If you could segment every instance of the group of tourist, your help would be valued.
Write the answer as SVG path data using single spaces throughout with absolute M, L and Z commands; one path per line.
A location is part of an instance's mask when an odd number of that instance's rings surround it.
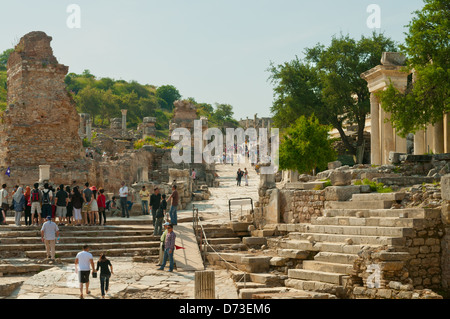
M 54 220 L 58 219 L 58 226 L 71 225 L 77 226 L 86 225 L 106 225 L 106 198 L 104 194 L 104 189 L 97 190 L 96 186 L 89 187 L 89 183 L 85 183 L 83 191 L 74 183 L 70 186 L 60 185 L 56 190 L 46 182 L 41 190 L 38 183 L 34 184 L 32 189 L 26 185 L 25 190 L 20 186 L 15 186 L 11 194 L 8 193 L 6 184 L 3 184 L 0 193 L 0 199 L 2 203 L 0 223 L 6 224 L 6 212 L 11 209 L 15 214 L 15 226 L 21 226 L 22 215 L 25 220 L 25 226 L 35 226 L 42 225 L 49 216 Z M 11 198 L 11 204 L 8 204 L 8 198 Z

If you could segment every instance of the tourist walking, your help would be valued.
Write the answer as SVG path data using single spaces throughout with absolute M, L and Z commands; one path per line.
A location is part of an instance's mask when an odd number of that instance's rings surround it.
M 247 168 L 244 168 L 244 174 L 245 186 L 249 186 L 248 181 L 248 172 Z
M 36 183 L 32 186 L 34 187 L 31 191 L 31 200 L 30 198 L 31 206 L 31 214 L 33 222 L 36 220 L 35 226 L 42 224 L 42 213 L 41 204 L 43 197 L 42 191 L 40 190 L 39 189 L 39 185 L 40 184 Z
M 89 213 L 91 210 L 91 205 L 93 197 L 92 195 L 93 195 L 92 191 L 89 187 L 89 183 L 87 182 L 86 181 L 85 186 L 85 187 L 82 193 L 83 199 L 83 206 L 82 211 L 83 223 L 86 227 L 90 222 L 89 217 Z
M 175 245 L 176 235 L 173 231 L 173 226 L 174 225 L 170 224 L 167 227 L 167 234 L 165 239 L 164 250 L 164 256 L 162 265 L 157 269 L 160 270 L 164 270 L 164 269 L 166 265 L 168 259 L 169 261 L 169 272 L 173 272 L 174 264 L 173 256 L 175 248 Z
M 74 224 L 77 226 L 81 226 L 83 219 L 82 215 L 83 199 L 82 195 L 80 192 L 78 187 L 73 188 L 72 203 L 74 214 Z
M 28 186 L 26 186 L 26 189 L 24 195 L 26 204 L 25 207 L 25 225 L 27 226 L 31 226 L 33 222 L 32 220 L 31 211 L 31 188 Z
M 165 231 L 161 234 L 160 241 L 159 259 L 159 263 L 157 265 L 157 266 L 161 266 L 163 262 L 164 257 L 165 243 L 166 237 L 168 232 L 167 229 L 169 223 L 167 222 L 163 224 L 164 230 Z
M 126 218 L 125 217 L 129 218 L 129 211 L 127 205 L 128 191 L 128 187 L 126 186 L 124 181 L 121 182 L 122 187 L 119 189 L 120 203 L 121 208 L 122 212 L 122 218 Z
M 144 185 L 139 193 L 139 195 L 141 199 L 142 209 L 143 215 L 149 215 L 149 209 L 150 193 L 146 188 Z
M 52 204 L 53 194 L 49 187 L 49 183 L 45 183 L 44 185 L 44 189 L 42 192 L 42 215 L 41 213 L 42 218 L 41 222 L 44 222 L 48 216 L 52 217 Z
M 244 174 L 244 172 L 239 168 L 237 172 L 237 176 L 236 178 L 237 182 L 237 186 L 241 186 L 241 181 Z
M 22 213 L 24 212 L 26 204 L 25 196 L 24 196 L 22 187 L 18 187 L 13 196 L 12 197 L 12 207 L 15 213 L 15 225 L 19 227 L 21 224 L 20 225 Z
M 70 227 L 73 223 L 73 207 L 72 200 L 73 194 L 72 194 L 70 186 L 66 186 L 65 190 L 68 195 L 67 210 L 66 219 L 69 226 L 70 224 Z
M 100 270 L 100 285 L 101 289 L 102 299 L 105 299 L 105 295 L 108 293 L 109 287 L 109 280 L 111 276 L 111 274 L 114 274 L 113 269 L 113 267 L 109 259 L 107 259 L 105 254 L 103 252 L 100 257 L 97 263 L 96 271 Z
M 98 207 L 97 198 L 97 190 L 95 186 L 92 186 L 91 189 L 93 195 L 92 196 L 89 215 L 90 222 L 89 224 L 93 226 L 97 224 L 96 223 L 100 224 L 99 221 Z
M 172 193 L 168 199 L 167 202 L 171 201 L 171 207 L 169 212 L 170 220 L 172 225 L 177 225 L 177 207 L 179 203 L 179 197 L 176 184 L 175 186 L 174 184 L 172 187 Z
M 159 192 L 158 186 L 154 188 L 154 193 L 151 195 L 150 200 L 150 207 L 152 214 L 152 223 L 155 228 L 156 220 L 156 214 L 158 209 L 159 209 L 161 201 L 161 195 Z
M 103 225 L 106 225 L 106 198 L 104 194 L 104 190 L 105 189 L 101 188 L 99 189 L 99 193 L 97 197 L 98 210 L 99 220 L 99 225 L 101 225 L 102 223 L 102 219 L 103 217 Z
M 56 212 L 56 216 L 58 217 L 59 221 L 59 225 L 62 226 L 66 223 L 67 210 L 67 206 L 69 201 L 69 194 L 65 191 L 64 187 L 65 186 L 61 184 L 58 189 L 59 189 L 57 193 L 56 194 L 56 207 L 57 205 Z
M 88 296 L 91 292 L 89 290 L 89 283 L 91 267 L 93 272 L 95 273 L 97 272 L 94 266 L 93 257 L 89 250 L 89 245 L 83 245 L 83 251 L 78 253 L 75 260 L 75 273 L 77 273 L 79 278 L 80 288 L 80 299 L 84 299 L 83 290 L 83 285 L 87 286 L 86 287 L 86 293 Z
M 54 260 L 55 258 L 56 239 L 59 237 L 59 229 L 56 223 L 52 222 L 52 219 L 50 214 L 48 217 L 47 215 L 47 222 L 44 223 L 41 229 L 41 239 L 45 244 L 47 256 L 47 259 L 51 259 Z
M 163 193 L 160 206 L 157 211 L 156 214 L 156 219 L 154 231 L 154 235 L 156 236 L 160 236 L 162 233 L 162 226 L 165 214 L 167 207 L 166 195 L 164 194 Z

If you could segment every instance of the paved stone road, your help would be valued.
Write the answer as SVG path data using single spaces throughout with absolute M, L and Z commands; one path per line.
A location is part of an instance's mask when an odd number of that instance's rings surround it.
M 113 264 L 115 274 L 111 277 L 110 290 L 107 298 L 148 299 L 194 299 L 194 281 L 195 273 L 191 271 L 175 271 L 171 273 L 164 271 L 158 271 L 156 264 L 146 263 L 136 263 L 127 258 L 109 258 Z M 250 165 L 236 165 L 217 165 L 217 171 L 219 175 L 220 187 L 210 189 L 212 195 L 208 201 L 196 202 L 194 204 L 205 218 L 207 222 L 229 222 L 228 200 L 232 198 L 251 197 L 255 202 L 258 197 L 258 191 L 259 177 Z M 23 277 L 24 283 L 8 298 L 27 299 L 70 299 L 79 298 L 80 293 L 76 276 L 73 265 L 56 266 L 31 277 Z M 216 297 L 222 299 L 237 299 L 236 288 L 227 270 L 216 270 Z M 235 178 L 237 169 L 246 167 L 249 171 L 249 186 L 245 186 L 244 180 L 241 187 L 237 187 Z M 91 279 L 91 295 L 84 297 L 88 299 L 97 299 L 101 298 L 99 279 Z M 241 213 L 239 208 L 234 208 L 233 219 L 237 218 Z M 192 207 L 181 212 L 181 215 L 190 215 Z M 182 226 L 189 227 L 192 223 L 186 223 Z M 251 207 L 243 207 L 244 210 Z

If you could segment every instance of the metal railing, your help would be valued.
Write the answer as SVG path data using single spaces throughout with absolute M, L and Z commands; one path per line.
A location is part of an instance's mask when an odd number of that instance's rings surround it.
M 231 206 L 241 206 L 241 218 L 242 216 L 242 206 L 247 204 L 251 204 L 251 211 L 253 214 L 254 210 L 253 203 L 253 199 L 249 197 L 245 197 L 247 198 L 235 198 L 229 199 L 229 215 L 230 221 L 232 220 L 231 211 Z

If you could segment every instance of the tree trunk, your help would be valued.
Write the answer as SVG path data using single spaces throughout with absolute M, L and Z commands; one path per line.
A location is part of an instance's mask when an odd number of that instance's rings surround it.
M 340 134 L 341 139 L 344 144 L 345 147 L 350 151 L 352 155 L 356 155 L 356 148 L 352 145 L 349 143 L 348 138 L 345 134 L 345 133 L 342 127 L 339 122 L 339 125 L 334 125 Z

